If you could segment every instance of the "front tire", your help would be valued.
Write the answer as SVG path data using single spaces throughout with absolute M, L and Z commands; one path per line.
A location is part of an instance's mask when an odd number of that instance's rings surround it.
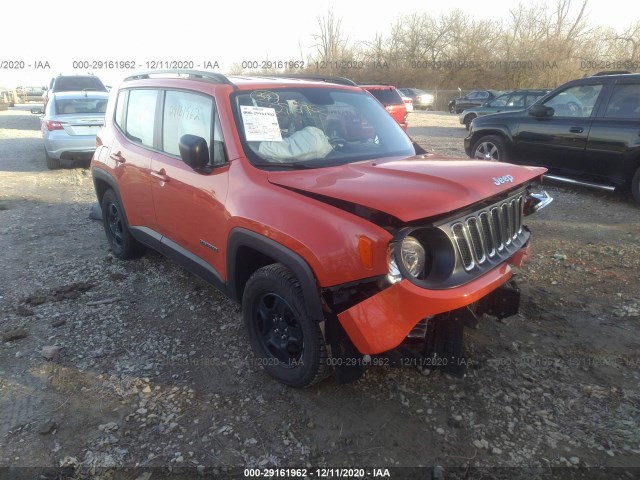
M 259 269 L 251 276 L 246 285 L 242 302 L 244 322 L 247 330 L 250 342 L 258 362 L 270 376 L 282 383 L 297 388 L 309 387 L 326 377 L 331 372 L 327 360 L 327 351 L 324 338 L 317 321 L 311 318 L 307 312 L 300 283 L 289 269 L 280 264 L 272 264 Z
M 482 160 L 502 162 L 508 161 L 506 149 L 504 142 L 500 137 L 493 135 L 489 135 L 480 138 L 475 144 L 473 148 L 473 158 Z
M 138 257 L 143 251 L 142 245 L 132 236 L 127 223 L 124 210 L 117 196 L 113 190 L 109 189 L 104 193 L 101 204 L 103 223 L 104 228 L 111 250 L 115 256 L 121 259 L 128 259 Z

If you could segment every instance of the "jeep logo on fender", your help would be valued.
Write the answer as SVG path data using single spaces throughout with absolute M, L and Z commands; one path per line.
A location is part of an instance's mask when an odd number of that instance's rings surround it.
M 506 175 L 498 178 L 493 177 L 494 184 L 498 186 L 504 183 L 509 182 L 513 182 L 514 178 L 510 175 Z

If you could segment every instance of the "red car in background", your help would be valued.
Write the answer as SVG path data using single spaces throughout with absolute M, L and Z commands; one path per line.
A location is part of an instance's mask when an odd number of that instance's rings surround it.
M 372 85 L 359 85 L 372 94 L 385 108 L 398 123 L 405 132 L 408 126 L 407 119 L 408 114 L 407 107 L 402 97 L 402 96 L 394 86 L 386 85 L 370 84 Z

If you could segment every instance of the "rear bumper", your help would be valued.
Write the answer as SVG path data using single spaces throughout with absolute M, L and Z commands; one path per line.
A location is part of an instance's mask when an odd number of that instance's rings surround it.
M 509 259 L 509 263 L 504 263 L 473 281 L 456 288 L 441 290 L 428 290 L 415 285 L 408 280 L 404 279 L 377 294 L 339 314 L 338 318 L 342 326 L 359 352 L 363 354 L 376 354 L 390 350 L 400 345 L 418 322 L 426 317 L 443 313 L 467 306 L 483 298 L 507 282 L 513 276 L 510 264 L 518 267 L 530 256 L 530 248 L 528 244 Z
M 45 148 L 49 156 L 58 159 L 69 157 L 81 156 L 84 158 L 90 159 L 96 148 L 96 135 L 86 135 L 70 136 L 65 134 L 58 136 L 51 135 L 44 138 Z

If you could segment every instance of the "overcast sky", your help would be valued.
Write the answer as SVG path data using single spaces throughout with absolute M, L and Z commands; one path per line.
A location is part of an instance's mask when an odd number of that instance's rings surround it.
M 390 25 L 401 15 L 416 12 L 437 16 L 457 8 L 475 18 L 506 20 L 515 3 L 503 1 L 453 0 L 435 2 L 427 0 L 401 0 L 383 3 L 384 8 L 374 7 L 372 1 L 350 0 L 324 0 L 316 3 L 297 0 L 278 0 L 255 2 L 224 2 L 218 3 L 187 0 L 172 3 L 169 9 L 162 3 L 130 0 L 110 0 L 106 2 L 70 1 L 54 2 L 38 0 L 30 0 L 25 8 L 12 8 L 10 17 L 5 14 L 0 32 L 0 62 L 25 62 L 24 70 L 0 69 L 0 86 L 30 85 L 41 86 L 57 73 L 86 73 L 88 69 L 74 68 L 73 61 L 133 61 L 138 70 L 147 68 L 147 62 L 193 61 L 196 69 L 204 67 L 206 62 L 218 62 L 220 72 L 227 72 L 235 63 L 286 60 L 303 57 L 313 51 L 313 33 L 318 33 L 318 19 L 332 9 L 335 16 L 342 19 L 342 28 L 351 43 L 372 40 L 376 33 L 388 34 Z M 626 28 L 640 18 L 640 9 L 636 1 L 618 0 L 589 0 L 587 20 L 594 25 L 610 26 L 619 30 Z M 116 83 L 123 76 L 120 70 L 91 70 L 108 84 Z M 35 69 L 37 62 L 48 62 L 50 69 Z M 572 11 L 576 14 L 582 3 L 572 0 Z M 549 5 L 555 5 L 558 0 L 546 0 Z

